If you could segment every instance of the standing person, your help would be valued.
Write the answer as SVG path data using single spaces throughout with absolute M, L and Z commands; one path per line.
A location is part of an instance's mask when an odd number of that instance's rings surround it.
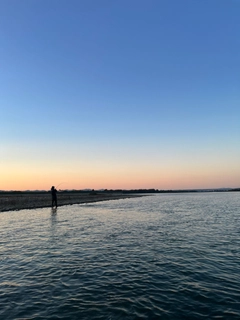
M 54 205 L 54 203 L 57 208 L 57 191 L 53 185 L 51 189 L 52 199 L 52 208 Z

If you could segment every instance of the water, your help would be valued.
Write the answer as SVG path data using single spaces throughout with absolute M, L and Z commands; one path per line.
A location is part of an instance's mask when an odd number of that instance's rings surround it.
M 240 193 L 194 193 L 192 194 L 162 194 L 139 198 L 60 207 L 56 212 L 52 212 L 49 208 L 0 213 L 0 319 L 6 320 L 95 319 L 240 319 Z

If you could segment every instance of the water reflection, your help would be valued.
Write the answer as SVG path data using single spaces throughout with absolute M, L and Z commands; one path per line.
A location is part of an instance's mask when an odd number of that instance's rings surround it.
M 50 217 L 51 221 L 51 228 L 53 232 L 57 223 L 57 208 L 51 208 L 51 212 L 49 213 L 51 213 Z
M 51 214 L 52 216 L 57 214 L 57 208 L 51 208 Z

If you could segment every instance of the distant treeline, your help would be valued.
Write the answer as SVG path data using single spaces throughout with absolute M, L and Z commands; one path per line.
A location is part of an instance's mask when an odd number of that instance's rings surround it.
M 113 192 L 132 193 L 183 193 L 202 192 L 223 192 L 236 191 L 240 191 L 240 188 L 235 188 L 237 189 L 203 189 L 177 190 L 167 190 L 149 189 L 142 189 L 124 190 L 105 190 L 105 192 Z
M 221 189 L 203 189 L 181 190 L 170 190 L 148 189 L 113 189 L 97 190 L 91 189 L 93 190 L 60 190 L 61 193 L 78 193 L 91 194 L 93 195 L 103 193 L 115 193 L 130 194 L 128 193 L 134 194 L 138 193 L 142 194 L 151 193 L 151 194 L 158 193 L 183 193 L 204 192 L 233 192 L 240 191 L 240 188 L 236 188 L 232 189 L 223 188 Z M 18 195 L 30 193 L 41 194 L 49 193 L 52 191 L 36 191 L 38 190 L 33 191 L 27 190 L 29 191 L 5 191 L 1 190 L 0 194 L 8 195 Z

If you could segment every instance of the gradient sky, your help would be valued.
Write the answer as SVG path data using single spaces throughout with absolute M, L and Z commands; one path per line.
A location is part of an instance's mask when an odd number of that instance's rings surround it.
M 0 0 L 0 103 L 1 107 L 0 128 L 0 190 L 50 189 L 53 184 L 63 189 L 106 188 L 142 188 L 175 189 L 228 187 L 240 187 L 240 0 L 66 0 Z

